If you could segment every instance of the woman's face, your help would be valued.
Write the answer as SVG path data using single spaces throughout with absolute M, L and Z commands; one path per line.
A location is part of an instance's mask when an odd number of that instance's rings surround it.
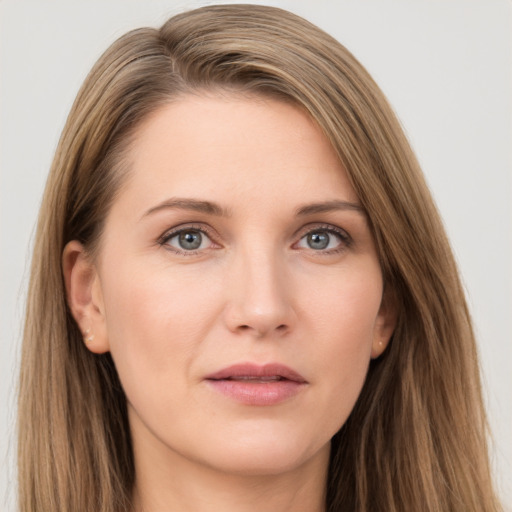
M 90 281 L 90 301 L 82 294 L 84 309 L 75 313 L 84 329 L 90 327 L 95 336 L 88 347 L 95 352 L 111 351 L 126 395 L 136 456 L 152 461 L 169 460 L 247 474 L 277 473 L 320 461 L 326 465 L 331 438 L 349 416 L 363 385 L 370 359 L 382 353 L 393 329 L 393 314 L 382 301 L 383 283 L 374 241 L 357 197 L 330 144 L 306 114 L 295 106 L 271 99 L 215 94 L 185 97 L 158 110 L 141 126 L 129 154 L 129 174 L 107 217 L 100 250 Z

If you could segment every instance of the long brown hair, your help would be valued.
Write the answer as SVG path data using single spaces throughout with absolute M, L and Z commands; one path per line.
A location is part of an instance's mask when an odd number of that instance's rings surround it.
M 19 405 L 19 504 L 21 512 L 128 512 L 135 473 L 124 396 L 110 355 L 92 355 L 84 346 L 82 336 L 67 307 L 60 259 L 66 242 L 76 239 L 94 252 L 100 238 L 103 222 L 125 175 L 123 155 L 141 121 L 160 106 L 188 92 L 214 88 L 233 89 L 281 98 L 304 108 L 319 125 L 333 145 L 367 213 L 378 250 L 386 288 L 394 295 L 400 315 L 392 341 L 384 355 L 371 363 L 366 382 L 350 418 L 333 439 L 327 489 L 326 511 L 496 511 L 500 508 L 491 483 L 486 444 L 486 429 L 474 336 L 457 269 L 438 214 L 413 153 L 387 101 L 366 71 L 343 46 L 309 22 L 280 9 L 253 5 L 209 6 L 172 17 L 160 30 L 147 28 L 132 31 L 115 42 L 97 62 L 80 90 L 62 134 L 44 194 L 35 243 L 23 344 Z

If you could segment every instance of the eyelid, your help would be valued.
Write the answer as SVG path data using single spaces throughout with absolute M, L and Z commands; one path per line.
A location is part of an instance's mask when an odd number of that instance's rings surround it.
M 354 242 L 348 232 L 344 229 L 332 224 L 322 223 L 312 223 L 302 227 L 299 231 L 297 231 L 295 236 L 299 239 L 293 244 L 294 246 L 300 242 L 307 235 L 316 231 L 325 231 L 336 235 L 341 239 L 342 247 L 333 249 L 321 250 L 316 250 L 312 249 L 310 250 L 319 254 L 330 254 L 342 251 L 348 247 Z
M 214 230 L 206 224 L 192 222 L 178 225 L 166 230 L 157 240 L 158 244 L 175 253 L 190 256 L 212 249 L 221 247 L 217 240 L 218 236 Z M 295 232 L 294 238 L 298 240 L 293 243 L 292 247 L 296 246 L 304 237 L 313 232 L 318 231 L 324 231 L 334 234 L 340 238 L 342 247 L 338 248 L 323 250 L 317 250 L 311 249 L 311 251 L 321 254 L 331 254 L 339 252 L 349 247 L 353 242 L 351 237 L 346 230 L 335 225 L 326 223 L 311 223 L 302 227 Z M 191 230 L 200 232 L 208 238 L 214 247 L 209 247 L 205 249 L 189 250 L 181 250 L 166 243 L 171 239 L 183 232 Z
M 184 223 L 167 230 L 157 239 L 157 243 L 161 246 L 177 254 L 190 256 L 203 252 L 211 248 L 215 248 L 220 246 L 215 240 L 217 236 L 213 229 L 207 225 L 198 223 Z M 181 250 L 167 243 L 171 239 L 181 233 L 187 231 L 197 231 L 203 234 L 210 240 L 211 244 L 217 246 L 217 247 L 210 247 L 205 249 L 189 250 Z
M 295 232 L 294 237 L 302 237 L 307 234 L 316 230 L 323 230 L 333 232 L 339 234 L 343 238 L 347 240 L 351 238 L 348 232 L 344 229 L 334 224 L 322 222 L 313 222 L 307 224 L 303 226 Z

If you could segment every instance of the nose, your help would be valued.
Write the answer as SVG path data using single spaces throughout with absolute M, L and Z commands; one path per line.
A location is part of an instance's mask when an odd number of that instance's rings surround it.
M 291 281 L 287 275 L 285 264 L 271 251 L 260 251 L 256 254 L 247 254 L 239 256 L 231 267 L 226 285 L 228 296 L 225 313 L 225 322 L 230 331 L 236 333 L 245 333 L 256 338 L 260 338 L 285 334 L 292 330 L 296 321 L 296 316 L 292 301 Z

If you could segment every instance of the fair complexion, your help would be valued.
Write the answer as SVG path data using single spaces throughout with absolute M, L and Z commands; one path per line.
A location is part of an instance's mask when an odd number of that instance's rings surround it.
M 89 328 L 94 335 L 87 348 L 96 353 L 111 352 L 127 397 L 136 468 L 135 510 L 144 512 L 199 511 L 323 511 L 325 506 L 325 489 L 331 438 L 347 419 L 363 386 L 370 359 L 383 353 L 394 328 L 394 310 L 383 297 L 383 283 L 376 250 L 366 218 L 348 178 L 327 139 L 305 113 L 297 107 L 271 99 L 214 93 L 186 96 L 156 111 L 139 129 L 129 154 L 130 172 L 107 217 L 98 253 L 92 261 L 78 242 L 68 243 L 62 261 L 71 309 L 83 332 Z

